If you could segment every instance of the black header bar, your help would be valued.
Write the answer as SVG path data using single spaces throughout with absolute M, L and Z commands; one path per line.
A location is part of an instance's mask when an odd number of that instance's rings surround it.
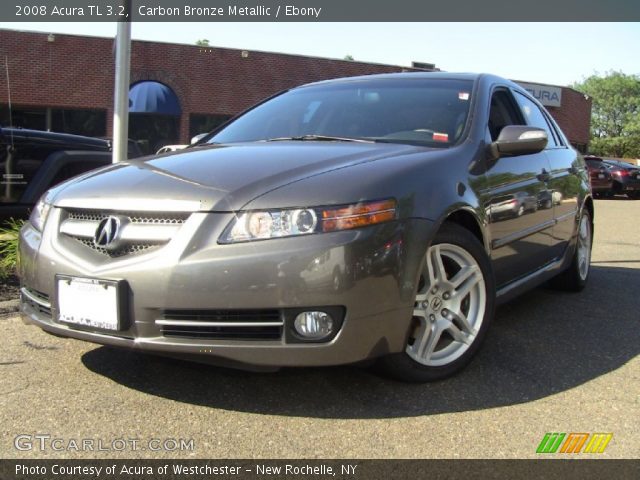
M 5 480 L 208 480 L 216 478 L 225 479 L 252 480 L 260 478 L 362 480 L 385 479 L 450 479 L 489 478 L 493 479 L 542 478 L 546 480 L 557 480 L 616 478 L 614 479 L 640 478 L 640 460 L 573 459 L 569 460 L 539 458 L 535 460 L 304 460 L 172 460 L 0 460 L 0 479 Z
M 124 21 L 147 22 L 392 22 L 527 21 L 564 21 L 627 22 L 640 20 L 640 2 L 633 0 L 433 0 L 222 0 L 132 0 L 130 11 L 123 0 L 3 0 L 0 4 L 0 21 L 21 22 L 59 22 Z

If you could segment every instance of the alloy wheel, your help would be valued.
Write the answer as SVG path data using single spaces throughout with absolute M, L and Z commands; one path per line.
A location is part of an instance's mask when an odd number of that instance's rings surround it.
M 577 247 L 578 263 L 578 270 L 581 280 L 585 280 L 588 274 L 590 265 L 591 241 L 591 227 L 588 216 L 583 215 L 580 222 L 578 234 L 578 243 Z
M 449 364 L 465 353 L 474 341 L 482 325 L 487 300 L 484 276 L 476 259 L 465 249 L 457 245 L 446 243 L 431 245 L 427 252 L 415 300 L 413 315 L 414 326 L 405 351 L 414 361 L 427 366 L 441 366 Z

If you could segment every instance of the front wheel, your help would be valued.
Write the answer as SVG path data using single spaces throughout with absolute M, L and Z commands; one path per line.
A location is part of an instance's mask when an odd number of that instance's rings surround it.
M 433 381 L 450 376 L 466 366 L 478 350 L 492 318 L 495 299 L 495 288 L 489 260 L 480 242 L 467 230 L 455 224 L 445 224 L 437 235 L 425 255 L 416 293 L 412 320 L 404 352 L 380 358 L 379 364 L 383 371 L 398 379 L 413 382 Z

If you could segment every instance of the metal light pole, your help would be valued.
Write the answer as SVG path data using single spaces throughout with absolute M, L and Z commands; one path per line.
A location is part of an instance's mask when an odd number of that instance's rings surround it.
M 118 22 L 116 38 L 116 56 L 115 73 L 114 104 L 113 131 L 113 138 L 112 147 L 113 151 L 112 162 L 116 163 L 127 159 L 128 147 L 128 98 L 130 78 L 131 34 L 131 25 L 130 20 L 131 8 L 131 0 L 124 0 L 125 11 L 129 16 L 126 21 L 122 21 Z

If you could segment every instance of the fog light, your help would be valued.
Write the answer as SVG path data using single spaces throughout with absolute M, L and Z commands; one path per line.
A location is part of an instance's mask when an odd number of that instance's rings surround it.
M 301 312 L 295 319 L 294 326 L 297 333 L 301 336 L 307 339 L 318 340 L 333 334 L 334 322 L 331 316 L 325 312 L 317 311 Z

